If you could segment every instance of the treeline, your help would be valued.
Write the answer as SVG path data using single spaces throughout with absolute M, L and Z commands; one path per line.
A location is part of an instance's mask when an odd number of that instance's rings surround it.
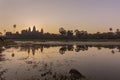
M 77 39 L 120 39 L 120 33 L 119 29 L 116 29 L 116 33 L 115 31 L 114 33 L 112 28 L 108 29 L 111 31 L 107 32 L 103 32 L 105 33 L 98 32 L 93 34 L 86 32 L 88 31 L 85 31 L 81 30 L 83 31 L 75 30 L 76 31 L 70 30 L 65 30 L 64 28 L 60 28 L 59 31 L 61 35 L 66 37 L 73 36 Z
M 88 31 L 83 31 L 82 29 L 82 31 L 75 29 L 77 30 L 65 30 L 64 28 L 60 28 L 59 30 L 59 34 L 44 33 L 40 33 L 28 34 L 23 34 L 15 33 L 17 34 L 6 35 L 7 38 L 12 38 L 16 39 L 14 38 L 19 39 L 38 39 L 47 40 L 52 39 L 53 41 L 53 39 L 57 40 L 55 39 L 60 40 L 74 40 L 89 39 L 120 39 L 120 33 L 119 29 L 115 29 L 117 30 L 114 32 L 113 31 L 112 27 L 111 29 L 110 27 L 109 32 L 105 32 L 101 33 L 102 32 L 93 33 L 93 34 L 86 32 Z

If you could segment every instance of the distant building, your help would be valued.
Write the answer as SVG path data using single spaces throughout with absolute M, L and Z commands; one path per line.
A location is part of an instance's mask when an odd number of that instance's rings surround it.
M 42 31 L 38 31 L 34 25 L 32 29 L 32 31 L 30 27 L 28 29 L 24 30 L 21 31 L 21 35 L 19 32 L 14 33 L 10 32 L 6 32 L 6 37 L 9 38 L 38 38 L 42 37 L 44 33 L 43 29 L 40 30 Z
M 12 35 L 12 32 L 6 32 L 6 35 Z
M 29 26 L 28 32 L 31 32 L 31 28 Z
M 6 32 L 6 37 L 9 38 L 12 36 L 12 32 Z
M 22 29 L 21 34 L 26 34 L 27 32 L 27 30 L 23 30 Z

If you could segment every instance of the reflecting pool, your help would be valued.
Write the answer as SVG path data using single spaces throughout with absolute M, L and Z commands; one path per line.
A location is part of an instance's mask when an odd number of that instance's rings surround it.
M 48 45 L 32 44 L 30 45 L 26 44 L 22 44 L 20 45 L 2 46 L 0 49 L 0 80 L 120 80 L 120 46 L 102 46 L 96 45 L 98 46 L 86 45 L 58 45 L 60 46 L 54 45 Z

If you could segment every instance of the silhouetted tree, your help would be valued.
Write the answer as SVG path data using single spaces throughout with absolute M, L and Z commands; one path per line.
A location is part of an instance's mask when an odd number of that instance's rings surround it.
M 114 30 L 111 28 L 109 28 L 110 32 L 112 32 Z
M 67 32 L 67 36 L 73 36 L 73 30 L 68 30 Z
M 13 25 L 14 31 L 15 34 L 16 24 Z
M 16 33 L 17 34 L 19 34 L 18 30 Z
M 59 30 L 60 34 L 65 36 L 66 34 L 66 30 L 65 29 L 61 27 Z
M 4 29 L 4 36 L 6 32 L 6 29 Z
M 118 29 L 116 29 L 116 38 L 120 38 L 120 30 Z
M 44 32 L 43 27 L 41 30 L 42 35 Z
M 116 32 L 120 32 L 120 30 L 118 29 L 116 29 Z
M 75 32 L 75 36 L 78 37 L 80 33 L 81 32 L 77 29 L 73 32 Z
M 0 36 L 2 36 L 2 33 L 0 31 Z

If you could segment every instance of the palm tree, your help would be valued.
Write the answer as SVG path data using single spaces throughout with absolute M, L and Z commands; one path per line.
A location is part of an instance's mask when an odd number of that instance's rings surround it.
M 16 24 L 13 25 L 14 31 L 15 34 Z
M 43 28 L 41 28 L 41 32 L 43 35 L 44 31 Z
M 4 35 L 6 35 L 6 29 L 4 29 Z
M 116 29 L 116 33 L 120 38 L 120 30 L 118 29 Z
M 120 30 L 118 29 L 116 29 L 116 32 L 120 32 Z
M 111 28 L 109 28 L 110 32 L 112 32 L 114 30 Z

